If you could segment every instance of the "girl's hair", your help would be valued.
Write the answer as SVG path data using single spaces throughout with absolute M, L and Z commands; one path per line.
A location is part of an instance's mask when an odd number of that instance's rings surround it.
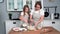
M 28 18 L 28 24 L 30 20 L 30 10 L 28 5 L 25 5 L 23 9 L 24 15 L 25 17 L 25 8 L 27 7 L 28 8 L 28 12 L 27 13 L 29 17 Z
M 37 1 L 35 4 L 35 8 L 37 5 L 40 5 L 40 10 L 42 8 L 41 1 Z
M 24 16 L 25 14 L 25 9 L 27 6 L 28 10 L 27 14 L 29 15 L 30 11 L 30 10 L 28 5 L 25 5 L 23 8 Z

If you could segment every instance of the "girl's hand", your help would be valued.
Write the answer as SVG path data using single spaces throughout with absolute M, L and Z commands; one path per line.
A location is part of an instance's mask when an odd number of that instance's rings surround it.
M 28 20 L 24 19 L 24 22 L 27 23 L 28 23 Z
M 33 19 L 30 19 L 30 24 L 31 26 L 34 22 Z
M 27 22 L 29 21 L 25 20 L 26 23 L 29 23 Z
M 34 20 L 32 19 L 29 20 L 32 22 L 34 22 Z

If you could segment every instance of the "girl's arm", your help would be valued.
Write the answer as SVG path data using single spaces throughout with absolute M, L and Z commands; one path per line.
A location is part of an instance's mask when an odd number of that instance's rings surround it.
M 20 16 L 19 18 L 20 20 L 26 22 L 24 23 L 28 23 L 28 20 L 24 18 L 22 17 L 24 16 Z
M 28 23 L 28 20 L 24 18 L 24 14 L 25 13 L 21 12 L 21 16 L 19 18 L 20 20 L 26 22 L 24 23 Z

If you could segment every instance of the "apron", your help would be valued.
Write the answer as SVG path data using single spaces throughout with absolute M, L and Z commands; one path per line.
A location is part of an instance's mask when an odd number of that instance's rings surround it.
M 37 13 L 33 12 L 33 18 L 35 24 L 40 18 L 42 16 L 40 15 L 40 11 Z M 38 24 L 37 28 L 42 28 L 42 22 Z
M 20 21 L 21 26 L 23 24 L 29 25 L 28 24 L 28 23 L 23 22 L 25 21 Z M 29 15 L 28 17 L 28 15 L 25 15 L 22 17 L 28 20 Z

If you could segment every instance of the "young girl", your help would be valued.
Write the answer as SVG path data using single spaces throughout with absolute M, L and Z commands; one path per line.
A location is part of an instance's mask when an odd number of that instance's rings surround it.
M 25 5 L 23 9 L 23 12 L 21 12 L 21 16 L 19 18 L 22 22 L 23 23 L 28 24 L 29 16 L 29 14 L 30 10 L 28 5 Z

